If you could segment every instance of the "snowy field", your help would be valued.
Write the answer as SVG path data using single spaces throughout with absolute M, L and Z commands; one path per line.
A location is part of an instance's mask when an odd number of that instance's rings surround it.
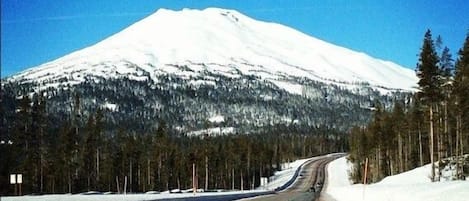
M 194 196 L 193 193 L 175 193 L 163 192 L 159 194 L 130 194 L 124 195 L 120 194 L 102 195 L 104 194 L 94 195 L 66 194 L 43 195 L 39 196 L 31 196 L 9 197 L 1 197 L 0 201 L 134 201 L 155 200 L 164 199 L 185 198 L 194 197 L 215 196 L 219 196 L 239 194 L 266 193 L 276 188 L 281 186 L 290 180 L 293 176 L 298 168 L 305 162 L 313 158 L 303 159 L 288 163 L 282 164 L 282 171 L 278 171 L 270 178 L 270 182 L 263 186 L 259 187 L 255 190 L 216 192 L 198 193 Z
M 367 185 L 358 184 L 353 185 L 349 182 L 348 177 L 349 164 L 347 164 L 346 158 L 343 157 L 330 163 L 328 167 L 328 183 L 326 187 L 326 194 L 338 201 L 469 201 L 469 181 L 452 181 L 436 182 L 432 183 L 430 180 L 430 165 L 423 166 L 407 172 L 397 175 L 388 177 L 375 184 Z

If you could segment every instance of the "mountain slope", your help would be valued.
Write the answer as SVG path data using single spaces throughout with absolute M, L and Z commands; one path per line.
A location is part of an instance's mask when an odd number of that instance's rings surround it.
M 185 79 L 196 77 L 207 71 L 212 73 L 229 77 L 252 75 L 275 84 L 294 93 L 285 83 L 297 84 L 294 80 L 302 78 L 354 88 L 357 84 L 367 83 L 377 89 L 395 89 L 412 90 L 417 81 L 414 72 L 391 62 L 375 59 L 365 54 L 330 44 L 279 24 L 256 21 L 236 11 L 213 8 L 202 10 L 190 10 L 174 11 L 162 9 L 116 34 L 92 46 L 70 54 L 51 62 L 30 69 L 11 77 L 10 80 L 25 82 L 41 82 L 49 86 L 55 86 L 67 79 L 67 83 L 76 84 L 84 81 L 86 77 L 126 77 L 137 80 L 151 79 L 158 83 L 158 76 L 164 74 L 172 74 Z
M 74 116 L 74 109 L 83 114 L 81 122 L 100 109 L 106 110 L 105 117 L 109 132 L 120 128 L 140 132 L 152 132 L 160 122 L 171 122 L 170 129 L 177 133 L 192 134 L 218 133 L 287 132 L 309 133 L 315 129 L 325 129 L 347 131 L 351 126 L 364 125 L 369 121 L 372 105 L 378 100 L 389 108 L 395 99 L 404 99 L 417 83 L 417 79 L 413 72 L 390 62 L 380 60 L 345 48 L 330 44 L 279 24 L 256 21 L 236 11 L 213 8 L 202 10 L 171 11 L 162 9 L 116 34 L 90 47 L 77 51 L 58 59 L 30 69 L 8 78 L 4 83 L 5 99 L 12 104 L 5 104 L 5 110 L 13 115 L 16 109 L 15 100 L 18 95 L 31 95 L 34 91 L 46 97 L 49 116 L 63 122 Z

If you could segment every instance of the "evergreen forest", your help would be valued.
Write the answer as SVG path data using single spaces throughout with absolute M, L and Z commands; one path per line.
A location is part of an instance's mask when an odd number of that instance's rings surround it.
M 453 59 L 449 49 L 443 46 L 442 37 L 433 38 L 430 29 L 425 33 L 416 69 L 416 73 L 419 79 L 417 93 L 410 97 L 402 100 L 397 99 L 392 107 L 386 107 L 378 102 L 375 105 L 372 120 L 365 126 L 355 126 L 349 132 L 350 160 L 353 164 L 354 170 L 351 176 L 354 182 L 358 183 L 367 182 L 377 182 L 387 176 L 394 175 L 430 163 L 432 168 L 429 177 L 432 181 L 451 180 L 463 180 L 469 176 L 469 156 L 464 154 L 469 153 L 469 106 L 469 33 L 466 37 L 463 46 L 458 52 L 456 60 Z M 452 169 L 454 173 L 448 178 L 443 178 L 442 172 L 444 168 Z M 365 177 L 365 165 L 368 170 Z

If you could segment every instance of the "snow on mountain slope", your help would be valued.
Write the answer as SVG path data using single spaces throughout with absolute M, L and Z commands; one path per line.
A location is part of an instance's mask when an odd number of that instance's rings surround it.
M 275 81 L 300 77 L 330 83 L 353 85 L 366 83 L 379 88 L 413 90 L 417 82 L 415 73 L 394 63 L 373 58 L 363 53 L 360 53 L 322 41 L 280 24 L 257 21 L 236 11 L 213 8 L 202 10 L 185 9 L 181 11 L 174 11 L 162 9 L 112 36 L 90 47 L 77 51 L 58 59 L 30 69 L 11 77 L 10 79 L 26 82 L 35 81 L 49 83 L 60 82 L 65 77 L 71 85 L 82 81 L 88 76 L 115 77 L 125 76 L 138 80 L 153 79 L 158 82 L 157 75 L 166 74 L 174 74 L 186 79 L 199 75 L 205 71 L 232 77 L 238 77 L 244 75 L 255 75 L 266 80 Z
M 345 157 L 332 161 L 328 166 L 328 180 L 326 185 L 325 196 L 329 196 L 338 201 L 375 201 L 379 200 L 396 201 L 426 201 L 430 200 L 435 201 L 467 201 L 469 197 L 469 181 L 457 181 L 431 182 L 430 177 L 430 165 L 423 166 L 397 175 L 387 177 L 380 182 L 375 184 L 365 185 L 360 184 L 352 185 L 348 179 L 348 171 L 350 167 L 347 162 Z

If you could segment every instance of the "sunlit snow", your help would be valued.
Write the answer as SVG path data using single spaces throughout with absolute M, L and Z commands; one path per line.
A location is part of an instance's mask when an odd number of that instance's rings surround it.
M 224 116 L 220 115 L 216 115 L 218 116 L 214 116 L 208 119 L 209 122 L 216 123 L 220 123 L 225 121 L 224 118 Z
M 354 86 L 358 83 L 368 82 L 372 87 L 383 90 L 383 88 L 413 90 L 417 82 L 415 73 L 394 63 L 373 58 L 368 55 L 325 42 L 283 25 L 255 20 L 236 11 L 216 8 L 209 8 L 202 10 L 185 9 L 181 11 L 175 11 L 162 9 L 112 36 L 94 45 L 72 53 L 61 58 L 27 70 L 10 78 L 24 82 L 44 82 L 46 86 L 57 86 L 52 83 L 63 82 L 62 78 L 67 78 L 69 84 L 76 84 L 84 81 L 86 77 L 120 77 L 124 76 L 137 80 L 153 79 L 157 82 L 157 76 L 163 74 L 173 74 L 185 79 L 196 77 L 205 71 L 232 77 L 243 75 L 253 75 L 262 79 L 279 80 L 286 77 L 293 78 L 303 78 L 342 85 Z M 301 94 L 301 84 L 273 81 L 277 86 L 294 94 Z M 193 85 L 206 84 L 213 85 L 213 82 L 194 80 Z M 176 66 L 188 67 L 182 69 Z
M 328 166 L 328 179 L 325 193 L 332 197 L 337 201 L 376 201 L 380 200 L 395 201 L 467 201 L 469 197 L 469 181 L 455 181 L 431 182 L 430 177 L 430 164 L 404 173 L 388 177 L 375 184 L 365 185 L 359 184 L 355 185 L 351 185 L 348 179 L 348 173 L 350 166 L 344 157 L 330 163 Z

